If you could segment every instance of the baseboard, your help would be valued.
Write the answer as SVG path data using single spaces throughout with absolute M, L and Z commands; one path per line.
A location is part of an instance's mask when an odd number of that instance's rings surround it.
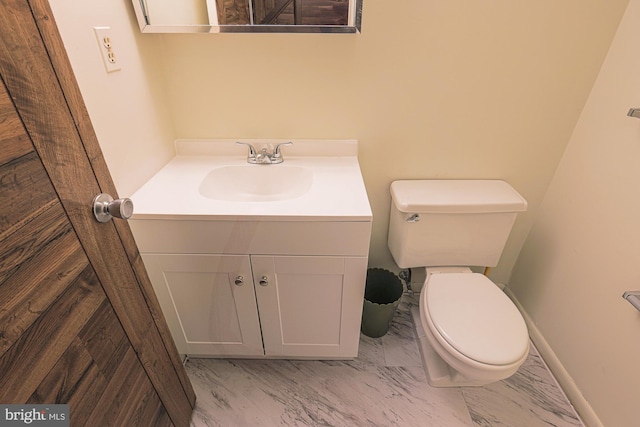
M 515 304 L 521 312 L 529 330 L 530 337 L 542 358 L 580 417 L 586 427 L 604 427 L 597 415 L 559 359 L 558 358 L 551 347 L 528 314 L 511 291 L 507 285 L 503 290 Z

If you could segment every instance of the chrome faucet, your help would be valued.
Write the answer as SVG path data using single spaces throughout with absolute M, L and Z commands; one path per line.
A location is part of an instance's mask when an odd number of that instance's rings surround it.
M 247 162 L 253 164 L 275 164 L 282 163 L 284 160 L 280 147 L 284 145 L 291 145 L 294 143 L 290 142 L 280 143 L 276 145 L 271 153 L 268 152 L 268 146 L 263 146 L 258 152 L 252 144 L 244 142 L 236 142 L 236 144 L 247 145 L 249 149 L 247 158 Z

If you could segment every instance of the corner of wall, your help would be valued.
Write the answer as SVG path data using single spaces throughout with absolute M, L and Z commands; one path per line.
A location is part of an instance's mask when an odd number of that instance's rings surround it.
M 593 427 L 605 427 L 599 418 L 555 353 L 553 349 L 542 334 L 524 308 L 510 289 L 508 285 L 504 285 L 503 290 L 514 303 L 521 313 L 528 327 L 530 338 L 550 371 L 586 426 Z

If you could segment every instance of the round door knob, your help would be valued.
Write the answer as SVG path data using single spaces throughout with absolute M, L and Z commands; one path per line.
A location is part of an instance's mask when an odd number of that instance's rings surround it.
M 259 281 L 259 284 L 262 286 L 267 286 L 268 284 L 268 277 L 266 276 L 262 276 Z
M 236 286 L 242 286 L 244 284 L 244 280 L 243 276 L 237 276 L 234 282 Z
M 93 201 L 93 210 L 96 220 L 103 223 L 108 221 L 115 217 L 123 219 L 129 219 L 133 213 L 133 203 L 131 199 L 127 198 L 123 198 L 115 200 L 108 194 L 102 193 L 95 197 Z

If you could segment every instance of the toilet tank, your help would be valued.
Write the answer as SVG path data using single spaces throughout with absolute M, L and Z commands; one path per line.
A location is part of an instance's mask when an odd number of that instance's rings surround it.
M 527 209 L 527 201 L 506 182 L 499 180 L 398 180 L 391 184 L 391 204 L 388 245 L 394 259 L 400 268 L 427 266 L 495 266 L 498 262 L 517 215 Z

